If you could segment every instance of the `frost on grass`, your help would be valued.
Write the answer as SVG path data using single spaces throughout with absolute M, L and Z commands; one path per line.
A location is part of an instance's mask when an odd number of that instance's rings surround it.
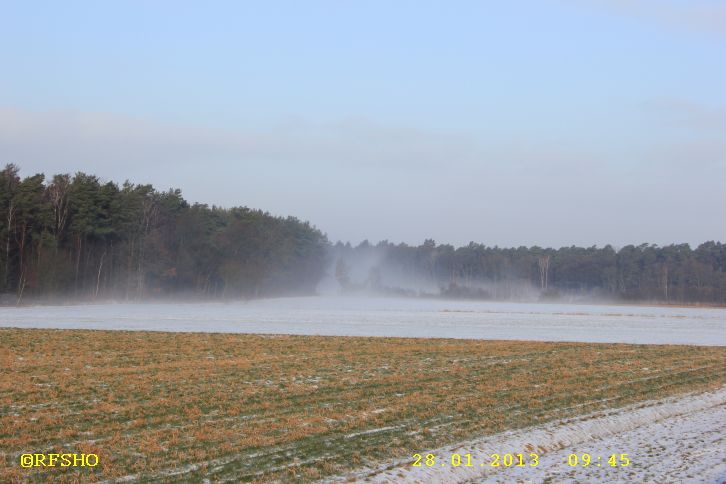
M 433 466 L 412 467 L 412 458 L 398 459 L 329 479 L 328 483 L 356 481 L 376 483 L 426 482 L 431 483 L 482 482 L 510 483 L 514 482 L 724 482 L 726 475 L 726 387 L 714 392 L 650 401 L 613 410 L 603 411 L 574 418 L 558 420 L 544 425 L 500 433 L 435 449 L 421 449 L 416 452 L 422 455 L 433 454 L 437 460 Z M 516 465 L 494 467 L 490 466 L 492 453 L 528 456 L 531 451 L 538 454 L 538 466 Z M 464 456 L 471 453 L 472 466 L 452 466 L 450 459 L 453 454 Z M 627 467 L 608 465 L 608 458 L 612 455 L 628 454 L 629 463 Z M 567 459 L 572 454 L 578 455 L 577 465 L 570 466 Z M 590 455 L 590 462 L 585 467 L 581 457 L 584 453 Z
M 726 348 L 712 347 L 487 341 L 476 340 L 274 336 L 230 334 L 0 329 L 0 480 L 88 480 L 203 479 L 237 481 L 319 479 L 394 458 L 408 458 L 417 450 L 439 447 L 474 438 L 680 394 L 718 389 L 726 382 Z M 101 463 L 94 469 L 21 469 L 17 461 L 21 452 L 96 452 Z

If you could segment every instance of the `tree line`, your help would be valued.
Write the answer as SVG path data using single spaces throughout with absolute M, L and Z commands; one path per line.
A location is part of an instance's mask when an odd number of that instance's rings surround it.
M 103 182 L 96 176 L 83 173 L 55 175 L 48 181 L 42 173 L 20 179 L 18 167 L 10 163 L 0 173 L 0 289 L 6 302 L 21 302 L 23 297 L 73 297 L 81 299 L 110 298 L 132 299 L 183 293 L 214 297 L 250 297 L 285 294 L 311 294 L 325 271 L 329 245 L 326 236 L 310 224 L 291 217 L 284 218 L 244 207 L 224 208 L 187 202 L 178 190 L 159 191 L 150 185 Z
M 505 300 L 520 299 L 598 299 L 676 303 L 703 303 L 726 304 L 726 245 L 719 242 L 706 242 L 693 249 L 686 243 L 661 247 L 651 244 L 629 245 L 616 250 L 610 245 L 603 247 L 563 247 L 558 249 L 534 247 L 502 248 L 473 243 L 457 248 L 427 240 L 419 246 L 383 242 L 373 245 L 366 241 L 355 247 L 340 242 L 334 247 L 336 263 L 335 276 L 345 291 L 371 290 L 388 293 L 430 295 L 437 294 L 454 297 Z
M 55 175 L 48 180 L 42 173 L 20 179 L 18 167 L 10 163 L 0 173 L 0 297 L 4 303 L 20 303 L 24 298 L 131 299 L 186 294 L 202 297 L 243 298 L 296 294 L 314 294 L 320 281 L 327 275 L 337 279 L 342 292 L 371 291 L 390 294 L 458 297 L 502 300 L 601 297 L 616 300 L 726 304 L 726 243 L 706 242 L 693 249 L 687 243 L 660 247 L 651 244 L 629 245 L 616 250 L 612 247 L 565 247 L 557 249 L 536 247 L 501 248 L 472 243 L 458 248 L 428 240 L 417 246 L 387 242 L 331 245 L 322 231 L 293 217 L 279 217 L 247 207 L 223 208 L 185 201 L 179 190 L 158 191 L 151 185 L 103 182 L 96 176 L 83 173 Z

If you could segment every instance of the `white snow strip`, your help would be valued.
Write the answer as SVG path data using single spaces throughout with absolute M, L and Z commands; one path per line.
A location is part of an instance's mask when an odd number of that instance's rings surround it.
M 375 434 L 376 433 L 384 432 L 395 429 L 400 428 L 400 426 L 390 426 L 374 429 L 353 433 L 345 435 L 344 438 L 348 439 L 363 435 Z
M 421 467 L 412 467 L 413 458 L 394 460 L 328 480 L 332 482 L 358 481 L 380 483 L 526 482 L 696 482 L 721 483 L 726 480 L 726 387 L 714 392 L 640 403 L 626 407 L 553 422 L 540 426 L 505 432 L 437 449 L 411 449 L 411 454 L 417 453 L 423 456 Z M 493 453 L 515 455 L 514 467 L 490 467 Z M 590 453 L 590 466 L 569 467 L 568 455 Z M 531 451 L 539 455 L 538 466 L 517 467 L 516 453 L 523 453 L 528 464 Z M 630 462 L 627 467 L 612 467 L 607 460 L 615 453 L 620 464 L 620 454 L 626 454 Z M 452 454 L 462 455 L 462 464 L 466 464 L 466 454 L 471 454 L 472 467 L 452 466 Z M 426 453 L 436 456 L 435 464 L 429 468 L 425 463 Z
M 426 337 L 503 340 L 569 341 L 615 343 L 658 344 L 684 344 L 726 346 L 726 308 L 689 308 L 637 306 L 625 307 L 600 305 L 508 303 L 477 301 L 452 301 L 436 299 L 396 298 L 300 297 L 225 303 L 144 303 L 65 306 L 0 307 L 0 327 L 171 331 L 346 336 Z

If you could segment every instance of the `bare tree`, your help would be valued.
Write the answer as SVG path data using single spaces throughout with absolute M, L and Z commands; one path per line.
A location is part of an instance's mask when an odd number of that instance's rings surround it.
M 664 292 L 664 296 L 667 303 L 669 300 L 669 276 L 668 271 L 669 273 L 668 265 L 664 264 L 661 269 L 661 284 L 663 288 Z
M 20 278 L 18 282 L 17 297 L 16 306 L 20 306 L 23 296 L 27 281 L 27 276 L 26 271 L 27 270 L 23 269 L 20 274 Z
M 106 251 L 105 249 L 101 256 L 98 268 L 97 275 L 97 279 L 95 291 L 94 295 L 94 299 L 97 298 L 99 292 L 100 284 L 101 273 L 105 256 L 106 256 Z
M 8 283 L 9 276 L 10 260 L 10 248 L 11 240 L 12 226 L 14 219 L 16 210 L 16 206 L 14 200 L 10 199 L 7 214 L 7 230 L 8 232 L 6 240 L 5 255 L 5 266 L 4 283 L 4 287 L 7 287 Z
M 547 290 L 548 286 L 548 274 L 550 259 L 550 255 L 540 256 L 538 260 L 539 272 L 540 272 L 541 290 Z
M 51 203 L 54 218 L 53 223 L 54 234 L 57 246 L 59 238 L 64 230 L 68 220 L 69 212 L 69 199 L 70 177 L 67 175 L 58 175 L 54 176 L 52 183 L 48 186 L 47 191 L 48 197 Z
M 7 288 L 9 279 L 10 269 L 10 254 L 11 240 L 13 229 L 13 224 L 16 220 L 17 205 L 14 196 L 20 181 L 18 176 L 19 168 L 13 164 L 7 164 L 0 174 L 3 181 L 3 191 L 7 197 L 7 210 L 5 216 L 7 223 L 7 234 L 5 248 L 5 267 L 3 283 L 3 288 Z
M 147 237 L 151 230 L 151 228 L 157 217 L 159 209 L 158 199 L 149 186 L 149 191 L 143 199 L 140 224 L 141 226 L 141 236 L 139 242 L 139 250 L 137 272 L 137 296 L 142 296 L 145 289 L 145 253 Z

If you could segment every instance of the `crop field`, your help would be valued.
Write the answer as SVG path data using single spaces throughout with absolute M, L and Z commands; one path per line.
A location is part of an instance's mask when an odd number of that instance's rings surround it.
M 422 449 L 438 447 L 468 439 L 642 401 L 687 393 L 720 389 L 726 382 L 726 348 L 693 346 L 353 337 L 273 336 L 226 334 L 27 329 L 0 329 L 0 481 L 151 479 L 166 481 L 206 478 L 238 481 L 309 480 L 341 474 L 394 458 L 404 458 Z M 21 453 L 97 453 L 100 459 L 97 467 L 24 469 L 18 464 Z

